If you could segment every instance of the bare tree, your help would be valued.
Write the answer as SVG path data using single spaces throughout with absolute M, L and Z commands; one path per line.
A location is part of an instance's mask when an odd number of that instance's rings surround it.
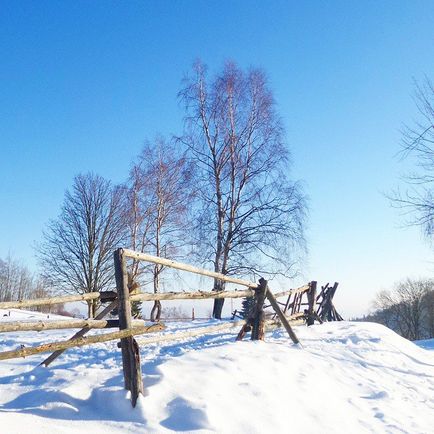
M 51 286 L 49 282 L 45 279 L 40 276 L 35 278 L 30 298 L 35 299 L 43 298 L 47 298 L 52 295 L 51 290 Z M 30 309 L 35 311 L 49 313 L 54 312 L 56 306 L 48 305 L 44 305 L 40 306 L 35 306 Z
M 20 262 L 13 258 L 10 253 L 4 260 L 0 259 L 0 301 L 6 301 L 19 300 L 27 298 L 30 296 L 33 290 L 33 281 L 34 279 L 32 274 L 26 266 L 20 264 Z
M 114 279 L 112 251 L 117 247 L 121 245 L 125 235 L 125 230 L 121 212 L 123 192 L 120 188 L 112 186 L 110 182 L 97 175 L 89 173 L 75 177 L 72 191 L 66 191 L 65 197 L 61 212 L 58 218 L 51 221 L 43 235 L 43 241 L 38 250 L 38 254 L 42 268 L 42 274 L 54 288 L 63 292 L 81 294 L 108 289 L 112 287 Z M 96 307 L 96 303 L 88 302 L 89 312 L 89 317 L 94 317 Z
M 191 319 L 191 315 L 188 314 L 182 306 L 172 306 L 170 307 L 166 307 L 162 309 L 162 315 L 164 319 L 180 320 L 187 319 Z
M 31 272 L 28 267 L 24 265 L 9 254 L 4 260 L 0 259 L 0 301 L 12 301 L 28 299 L 34 299 L 47 297 L 50 295 L 47 283 L 40 277 Z M 53 306 L 36 306 L 29 309 L 44 312 L 50 312 Z
M 395 330 L 404 337 L 411 340 L 416 340 L 428 337 L 430 332 L 429 327 L 430 317 L 433 307 L 431 304 L 434 285 L 433 280 L 417 280 L 407 279 L 398 283 L 392 291 L 382 291 L 377 296 L 374 305 L 377 309 L 379 314 L 379 319 L 383 319 L 385 325 Z
M 191 193 L 191 166 L 183 155 L 179 153 L 173 145 L 159 137 L 154 143 L 146 143 L 136 163 L 132 168 L 128 184 L 128 203 L 126 208 L 131 247 L 135 250 L 154 254 L 163 257 L 173 257 L 179 254 L 186 242 L 186 219 Z M 163 269 L 161 265 L 156 264 L 152 268 L 153 292 L 160 292 L 160 279 Z M 161 301 L 155 301 L 151 313 L 151 321 L 159 320 L 161 315 Z M 139 261 L 133 261 L 132 270 L 132 279 L 137 280 L 144 270 L 140 265 Z
M 415 83 L 415 94 L 414 98 L 417 109 L 421 118 L 411 126 L 406 126 L 403 131 L 402 154 L 405 158 L 411 156 L 415 158 L 416 170 L 405 177 L 407 188 L 404 192 L 398 190 L 391 195 L 392 204 L 405 210 L 410 217 L 409 223 L 420 226 L 429 239 L 434 233 L 434 192 L 433 188 L 434 178 L 434 86 L 427 77 L 422 84 Z
M 224 274 L 255 272 L 264 273 L 264 265 L 270 273 L 294 274 L 296 261 L 295 248 L 303 243 L 303 225 L 305 213 L 305 198 L 299 185 L 289 180 L 289 154 L 284 142 L 284 130 L 275 109 L 275 104 L 263 72 L 257 69 L 243 71 L 230 61 L 214 79 L 209 79 L 206 68 L 201 62 L 194 64 L 193 74 L 185 79 L 184 86 L 179 95 L 186 108 L 185 133 L 181 140 L 188 148 L 190 156 L 197 166 L 198 177 L 196 192 L 198 201 L 196 225 L 201 259 L 212 263 L 215 271 Z M 213 317 L 220 318 L 224 299 L 214 301 Z M 213 290 L 223 290 L 222 282 L 215 280 Z

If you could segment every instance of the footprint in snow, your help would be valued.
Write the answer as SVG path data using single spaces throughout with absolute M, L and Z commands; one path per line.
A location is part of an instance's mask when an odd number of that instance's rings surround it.
M 375 392 L 367 396 L 362 396 L 362 398 L 367 399 L 381 399 L 388 398 L 389 395 L 388 394 L 386 391 L 378 391 L 380 392 Z

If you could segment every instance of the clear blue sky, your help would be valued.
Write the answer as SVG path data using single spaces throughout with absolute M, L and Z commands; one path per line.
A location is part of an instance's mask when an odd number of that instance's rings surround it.
M 176 98 L 182 76 L 199 56 L 214 70 L 220 67 L 225 59 L 233 59 L 243 66 L 261 66 L 267 71 L 287 133 L 293 156 L 295 176 L 304 180 L 311 208 L 308 236 L 310 253 L 302 280 L 338 281 L 342 284 L 336 302 L 345 316 L 359 314 L 368 309 L 374 294 L 406 276 L 432 276 L 434 255 L 415 228 L 402 229 L 403 220 L 382 195 L 398 184 L 400 174 L 409 168 L 394 157 L 399 148 L 400 127 L 417 116 L 412 99 L 412 79 L 434 74 L 434 1 L 338 1 L 334 2 L 268 1 L 8 1 L 0 0 L 0 204 L 0 258 L 10 252 L 32 267 L 36 265 L 32 244 L 39 241 L 44 224 L 58 214 L 64 193 L 77 173 L 92 170 L 116 182 L 124 180 L 130 163 L 147 137 L 181 131 L 182 111 Z

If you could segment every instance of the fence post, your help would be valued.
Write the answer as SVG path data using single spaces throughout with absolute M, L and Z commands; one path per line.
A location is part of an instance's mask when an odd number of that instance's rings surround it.
M 312 280 L 309 284 L 309 290 L 307 293 L 308 302 L 307 323 L 308 326 L 313 325 L 316 315 L 315 316 L 316 311 L 315 308 L 316 302 L 317 282 Z
M 131 392 L 131 396 L 132 406 L 135 407 L 139 393 L 143 393 L 143 384 L 141 371 L 139 347 L 137 343 L 132 336 L 121 340 L 122 358 L 125 388 Z M 131 307 L 128 284 L 128 278 L 125 258 L 123 253 L 123 249 L 119 248 L 114 253 L 115 276 L 118 295 L 119 329 L 132 329 Z
M 255 312 L 253 320 L 251 336 L 251 340 L 264 340 L 265 331 L 265 327 L 263 305 L 265 300 L 267 289 L 267 283 L 268 283 L 265 279 L 261 278 L 259 280 L 259 286 L 255 290 Z

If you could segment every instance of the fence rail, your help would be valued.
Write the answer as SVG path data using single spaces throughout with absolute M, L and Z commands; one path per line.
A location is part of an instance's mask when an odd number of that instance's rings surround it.
M 205 299 L 234 298 L 254 297 L 255 291 L 249 290 L 219 291 L 206 291 L 184 292 L 149 293 L 145 292 L 135 293 L 130 296 L 130 301 L 180 300 L 183 299 Z M 71 302 L 94 300 L 109 301 L 113 300 L 116 295 L 112 290 L 108 292 L 94 292 L 83 294 L 36 299 L 0 302 L 0 309 L 7 309 L 31 307 L 61 304 Z M 309 290 L 309 285 L 304 285 L 300 287 L 281 292 L 275 294 L 275 297 L 280 297 L 298 293 L 302 293 Z
M 87 319 L 83 320 L 77 319 L 72 319 L 70 320 L 46 321 L 31 321 L 27 322 L 19 321 L 8 321 L 4 323 L 0 323 L 0 333 L 22 331 L 36 331 L 38 332 L 46 330 L 74 329 L 77 328 L 102 329 L 119 327 L 119 321 L 115 319 L 101 320 Z M 132 325 L 136 327 L 143 326 L 143 321 L 135 320 Z
M 232 283 L 244 286 L 251 288 L 256 288 L 259 284 L 245 280 L 234 278 L 223 274 L 192 266 L 191 265 L 174 261 L 168 259 L 150 255 L 143 253 L 137 252 L 127 249 L 122 249 L 124 256 L 134 259 L 161 265 L 168 266 L 168 267 L 185 271 L 200 275 L 211 277 L 225 282 Z
M 16 308 L 21 309 L 27 307 L 34 307 L 39 306 L 61 304 L 69 302 L 85 301 L 98 299 L 102 296 L 100 292 L 89 292 L 91 293 L 55 297 L 36 299 L 21 300 L 15 301 L 0 302 L 0 309 L 11 309 Z
M 198 299 L 240 298 L 251 297 L 255 297 L 255 291 L 251 290 L 236 290 L 234 291 L 207 291 L 185 292 L 150 293 L 137 293 L 130 296 L 130 301 L 148 301 L 163 300 Z M 291 294 L 302 293 L 309 290 L 309 285 L 305 285 L 301 287 L 280 292 L 275 294 L 275 297 L 280 297 L 287 296 Z
M 41 353 L 62 350 L 69 348 L 104 342 L 131 337 L 132 336 L 155 332 L 164 328 L 163 324 L 154 324 L 150 326 L 145 326 L 96 335 L 67 340 L 68 341 L 61 341 L 30 347 L 26 347 L 15 350 L 0 352 L 0 360 L 10 359 L 20 357 L 24 357 Z

